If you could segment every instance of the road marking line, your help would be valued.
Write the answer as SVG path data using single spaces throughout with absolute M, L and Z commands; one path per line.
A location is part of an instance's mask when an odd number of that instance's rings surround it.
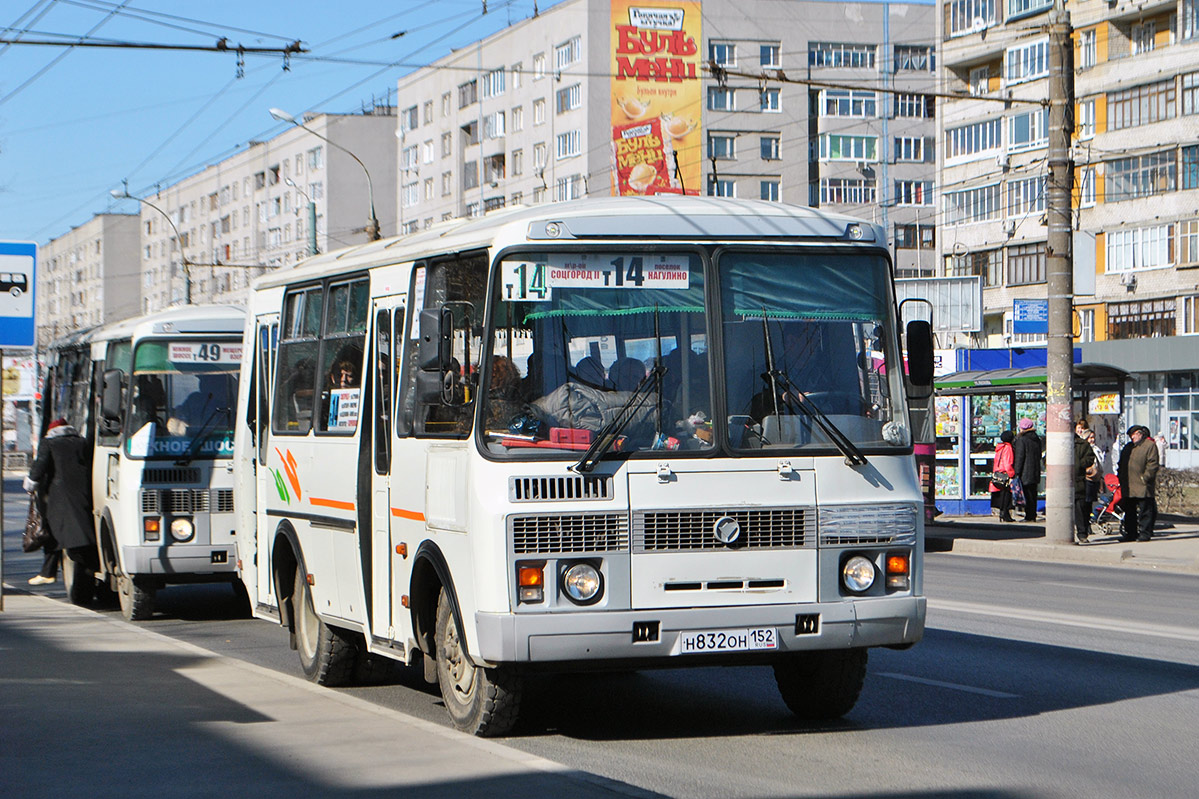
M 1016 620 L 1037 622 L 1109 632 L 1116 632 L 1194 642 L 1199 642 L 1199 629 L 1146 623 L 1098 617 L 1042 611 L 1033 611 L 1009 607 L 993 606 L 976 603 L 928 599 L 928 607 L 932 609 Z
M 962 691 L 997 698 L 1020 698 L 1020 695 L 953 683 L 923 678 L 904 674 L 889 672 L 882 672 L 877 675 L 935 687 L 939 687 Z

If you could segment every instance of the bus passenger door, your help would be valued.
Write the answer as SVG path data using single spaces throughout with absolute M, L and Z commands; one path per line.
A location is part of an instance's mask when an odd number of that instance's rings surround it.
M 274 590 L 271 562 L 271 549 L 274 533 L 271 520 L 260 510 L 266 508 L 270 493 L 274 492 L 274 479 L 266 464 L 270 448 L 271 424 L 270 417 L 274 387 L 276 353 L 278 344 L 279 314 L 275 313 L 257 317 L 255 338 L 257 371 L 256 378 L 257 383 L 256 400 L 258 404 L 256 417 L 255 486 L 255 500 L 258 511 L 255 520 L 256 595 L 252 598 L 256 604 L 263 604 L 274 608 L 279 605 Z
M 371 634 L 376 639 L 396 640 L 393 618 L 395 572 L 406 556 L 396 552 L 392 531 L 391 460 L 395 441 L 394 418 L 397 388 L 398 351 L 396 345 L 396 328 L 402 330 L 404 319 L 404 298 L 401 294 L 377 299 L 374 303 L 374 337 L 371 348 L 371 383 L 373 396 L 372 409 L 375 422 L 371 425 L 372 447 L 371 529 L 370 544 L 372 549 L 370 590 L 372 594 Z

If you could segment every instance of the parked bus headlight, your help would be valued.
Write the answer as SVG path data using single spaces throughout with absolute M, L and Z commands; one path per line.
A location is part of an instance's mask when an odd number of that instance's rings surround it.
M 876 574 L 874 564 L 864 556 L 856 555 L 846 560 L 842 568 L 842 580 L 846 588 L 853 593 L 863 593 L 869 590 L 874 583 Z
M 563 571 L 561 582 L 563 591 L 569 599 L 577 604 L 591 604 L 599 599 L 602 589 L 602 579 L 600 574 L 594 566 L 588 563 L 575 563 Z
M 178 542 L 185 542 L 189 541 L 194 537 L 195 529 L 191 519 L 183 518 L 173 519 L 170 525 L 170 531 L 172 539 Z

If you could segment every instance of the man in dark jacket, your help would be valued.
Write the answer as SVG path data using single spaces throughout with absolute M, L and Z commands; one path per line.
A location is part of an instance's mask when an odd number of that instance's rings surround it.
M 1131 442 L 1121 450 L 1118 468 L 1118 476 L 1123 497 L 1122 504 L 1125 514 L 1122 526 L 1122 540 L 1127 541 L 1147 541 L 1151 539 L 1156 518 L 1155 484 L 1160 465 L 1158 448 L 1147 427 L 1135 424 L 1128 432 Z
M 64 550 L 73 561 L 89 563 L 94 560 L 95 538 L 91 498 L 90 448 L 78 432 L 63 419 L 55 419 L 49 426 L 40 444 L 38 454 L 26 481 L 26 490 L 35 490 L 43 512 L 44 521 L 54 541 L 45 546 L 46 555 L 41 572 L 29 581 L 32 585 L 55 582 L 59 561 Z
M 1019 432 L 1013 444 L 1014 462 L 1013 467 L 1022 484 L 1025 500 L 1024 521 L 1035 522 L 1037 517 L 1038 493 L 1042 473 L 1041 466 L 1043 444 L 1036 432 L 1033 420 L 1025 418 L 1018 421 Z
M 1074 441 L 1074 508 L 1076 535 L 1076 543 L 1083 544 L 1088 542 L 1091 527 L 1090 523 L 1091 503 L 1088 497 L 1089 476 L 1088 472 L 1096 463 L 1096 457 L 1087 439 L 1080 434 L 1079 430 L 1086 430 L 1086 427 L 1076 427 L 1076 435 Z

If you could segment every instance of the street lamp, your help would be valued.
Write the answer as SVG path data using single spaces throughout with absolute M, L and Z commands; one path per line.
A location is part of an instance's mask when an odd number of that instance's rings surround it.
M 191 305 L 192 291 L 190 265 L 186 256 L 183 240 L 179 231 L 169 214 L 149 200 L 132 195 L 125 188 L 120 190 L 115 189 L 110 191 L 110 195 L 115 199 L 133 199 L 150 207 L 164 217 L 174 232 L 176 239 L 179 243 L 180 253 L 185 280 L 184 305 Z
M 373 199 L 373 187 L 370 174 L 365 165 L 354 153 L 349 150 L 303 124 L 300 120 L 278 108 L 270 108 L 269 113 L 276 120 L 293 124 L 334 147 L 344 152 L 356 161 L 363 170 L 366 177 L 368 186 L 369 218 L 366 230 L 369 239 L 373 241 L 381 238 L 379 223 L 377 219 Z
M 285 184 L 297 190 L 307 200 L 308 214 L 308 255 L 312 256 L 318 254 L 317 242 L 316 219 L 316 207 L 314 202 L 310 196 L 289 177 L 285 179 Z

